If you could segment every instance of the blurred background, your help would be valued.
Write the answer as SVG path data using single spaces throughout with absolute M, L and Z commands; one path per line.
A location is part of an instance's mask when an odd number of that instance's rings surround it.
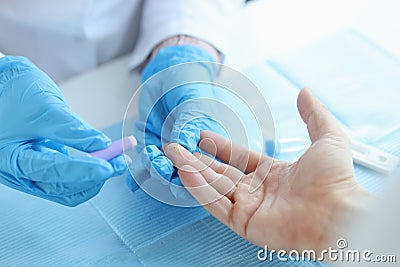
M 245 12 L 248 40 L 253 47 L 251 59 L 254 61 L 300 48 L 312 42 L 330 34 L 349 27 L 355 28 L 388 50 L 400 56 L 400 19 L 398 15 L 400 8 L 400 2 L 395 0 L 347 0 L 329 1 L 307 0 L 302 1 L 284 0 L 279 1 L 253 0 L 248 2 Z

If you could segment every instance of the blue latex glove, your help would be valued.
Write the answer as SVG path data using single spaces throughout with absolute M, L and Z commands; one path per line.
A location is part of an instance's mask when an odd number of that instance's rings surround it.
M 161 49 L 155 57 L 151 60 L 142 73 L 142 82 L 150 79 L 142 89 L 140 93 L 139 110 L 139 119 L 135 125 L 135 135 L 138 139 L 137 151 L 138 155 L 131 170 L 136 178 L 142 181 L 150 177 L 161 177 L 167 182 L 171 182 L 178 185 L 182 185 L 172 163 L 161 150 L 163 145 L 167 142 L 177 142 L 192 152 L 197 150 L 201 130 L 209 129 L 224 135 L 222 127 L 202 111 L 207 103 L 203 103 L 205 99 L 216 99 L 215 90 L 213 86 L 205 84 L 188 84 L 180 86 L 168 91 L 177 80 L 190 80 L 191 70 L 173 73 L 151 77 L 155 74 L 172 66 L 183 63 L 197 62 L 196 77 L 199 71 L 205 80 L 212 81 L 216 73 L 215 65 L 200 62 L 213 62 L 213 58 L 200 48 L 189 46 L 172 46 Z M 127 184 L 132 191 L 138 190 L 138 186 L 134 179 L 128 175 Z M 172 191 L 176 198 L 178 192 Z
M 126 170 L 126 165 L 122 155 L 108 162 L 104 160 L 90 157 L 73 157 L 68 155 L 67 147 L 72 147 L 81 151 L 90 152 L 105 148 L 111 143 L 110 139 L 84 122 L 70 110 L 55 83 L 43 72 L 36 67 L 26 58 L 9 56 L 0 58 L 0 182 L 17 190 L 69 206 L 75 206 L 91 198 L 97 194 L 106 180 L 111 177 L 122 174 Z

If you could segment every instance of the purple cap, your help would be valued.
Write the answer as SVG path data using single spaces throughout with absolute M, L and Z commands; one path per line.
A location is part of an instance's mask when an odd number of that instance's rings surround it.
M 135 137 L 133 136 L 128 136 L 113 142 L 110 146 L 104 149 L 93 152 L 89 154 L 90 156 L 103 159 L 106 160 L 110 160 L 120 155 L 126 151 L 130 150 L 137 145 L 137 141 Z

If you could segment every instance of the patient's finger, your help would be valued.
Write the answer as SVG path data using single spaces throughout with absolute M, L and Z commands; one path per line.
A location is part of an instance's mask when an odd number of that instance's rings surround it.
M 230 218 L 231 211 L 233 206 L 232 202 L 226 197 L 220 194 L 211 186 L 207 183 L 205 178 L 193 167 L 188 165 L 179 170 L 178 173 L 182 182 L 187 189 L 199 203 L 215 217 L 223 223 L 229 226 Z
M 245 175 L 245 174 L 236 168 L 234 167 L 218 161 L 204 154 L 199 153 L 195 151 L 194 156 L 195 156 L 206 165 L 215 171 L 216 173 L 221 174 L 230 178 L 234 184 L 237 184 Z
M 215 156 L 224 162 L 235 167 L 240 170 L 246 172 L 246 173 L 253 172 L 259 164 L 261 160 L 270 160 L 272 163 L 272 158 L 267 157 L 253 151 L 248 150 L 244 147 L 229 141 L 220 135 L 211 131 L 205 130 L 201 132 L 201 135 L 199 145 L 201 149 Z
M 236 187 L 232 180 L 224 175 L 218 174 L 197 158 L 182 146 L 178 144 L 169 144 L 164 147 L 164 152 L 168 158 L 172 161 L 177 168 L 181 170 L 186 166 L 190 165 L 205 178 L 205 180 L 221 194 L 231 197 L 236 188 Z
M 325 106 L 312 94 L 310 89 L 304 87 L 299 94 L 297 102 L 299 112 L 303 120 L 307 125 L 308 130 L 311 141 L 314 142 L 320 138 L 326 136 L 338 136 L 347 139 L 347 137 L 340 127 L 337 121 Z

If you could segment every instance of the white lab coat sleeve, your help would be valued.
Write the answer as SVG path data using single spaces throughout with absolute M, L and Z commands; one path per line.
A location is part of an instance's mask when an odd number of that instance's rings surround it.
M 3 55 L 0 51 L 0 58 L 4 57 L 4 53 Z
M 214 45 L 221 53 L 226 54 L 229 49 L 229 44 L 230 34 L 235 32 L 235 25 L 237 25 L 238 15 L 244 6 L 244 0 L 165 0 L 161 1 L 157 0 L 145 0 L 143 6 L 139 38 L 135 46 L 131 62 L 131 68 L 137 70 L 144 62 L 153 48 L 161 41 L 171 36 L 178 34 L 185 34 L 197 37 Z

